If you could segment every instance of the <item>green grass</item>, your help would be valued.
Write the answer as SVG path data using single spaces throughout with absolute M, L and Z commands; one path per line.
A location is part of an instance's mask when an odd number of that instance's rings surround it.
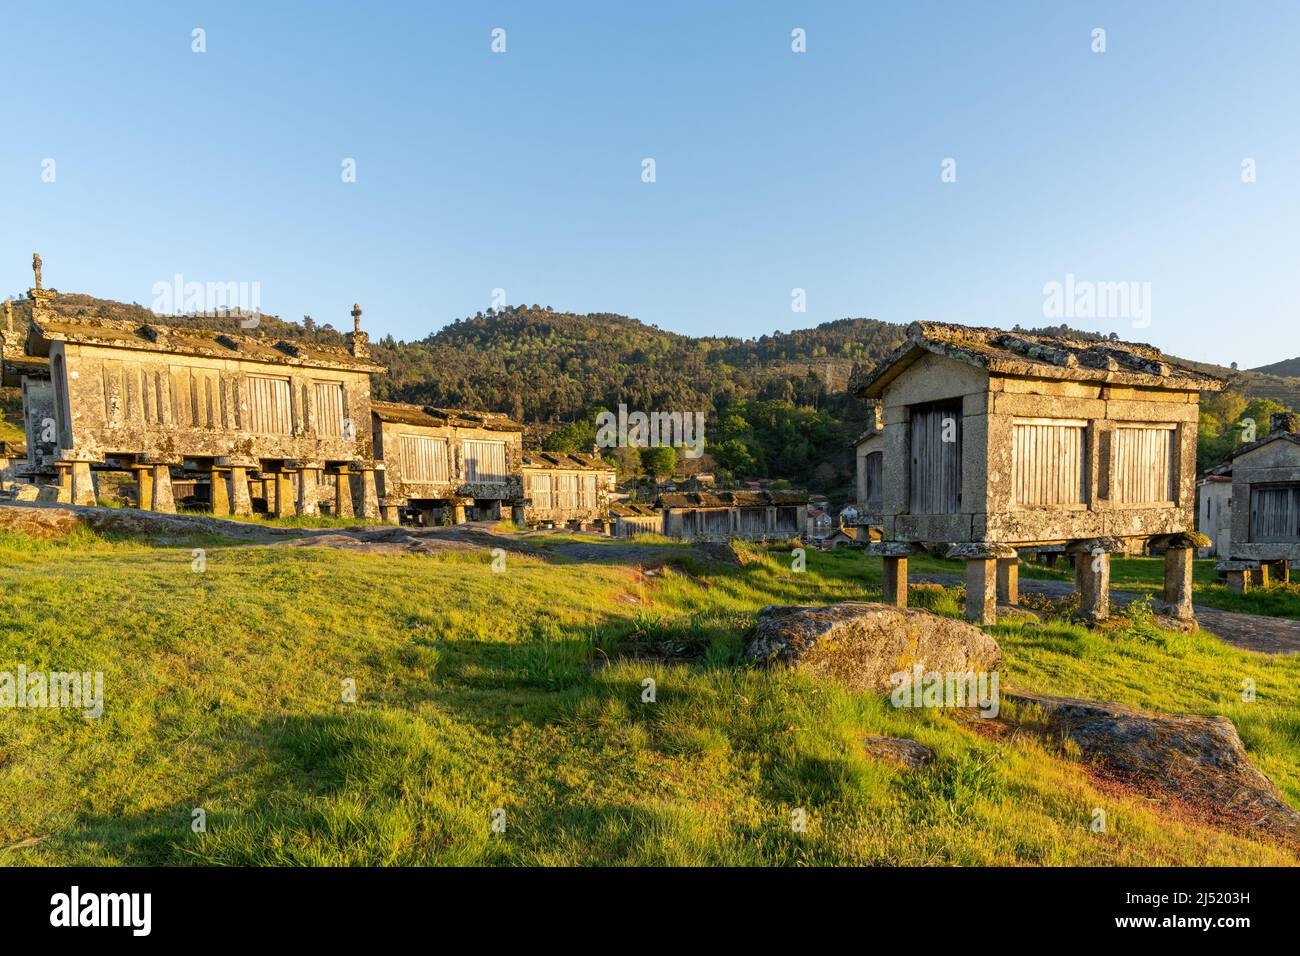
M 741 569 L 685 557 L 681 545 L 661 545 L 678 563 L 654 578 L 614 561 L 546 561 L 510 553 L 504 573 L 493 573 L 488 553 L 389 557 L 318 548 L 210 547 L 204 573 L 193 573 L 191 549 L 106 540 L 82 532 L 59 542 L 0 536 L 0 668 L 104 671 L 106 710 L 97 721 L 57 709 L 0 711 L 0 862 L 10 864 L 1295 864 L 1294 850 L 1167 817 L 1147 798 L 1098 790 L 1077 764 L 1028 734 L 990 740 L 941 710 L 895 710 L 886 699 L 738 663 L 746 631 L 761 605 L 879 598 L 880 566 L 855 552 L 807 553 L 807 572 L 793 573 L 789 551 L 743 546 Z M 1064 623 L 993 628 L 1005 651 L 1004 681 L 1025 688 L 1233 718 L 1252 756 L 1295 806 L 1300 803 L 1300 660 L 1239 652 L 1210 636 L 1119 630 L 1102 634 Z M 903 735 L 933 747 L 939 760 L 925 771 L 900 771 L 864 757 L 863 734 Z M 913 602 L 955 616 L 959 592 L 916 589 Z M 1093 807 L 1107 809 L 1109 833 L 1089 832 Z M 1241 681 L 1256 681 L 1258 702 L 1240 703 Z M 206 811 L 206 833 L 190 829 L 194 808 Z M 807 812 L 806 833 L 790 826 L 796 807 Z M 647 678 L 654 681 L 655 703 L 643 702 Z M 346 681 L 356 684 L 355 703 L 342 698 Z
M 1193 598 L 1196 603 L 1225 610 L 1300 620 L 1300 582 L 1283 585 L 1273 581 L 1268 588 L 1255 588 L 1245 595 L 1235 593 L 1217 581 L 1213 558 L 1195 561 L 1193 567 Z M 1117 557 L 1111 559 L 1111 585 L 1114 589 L 1159 595 L 1163 588 L 1163 557 Z M 1073 573 L 1063 555 L 1054 568 L 1031 562 L 1022 562 L 1020 568 L 1021 578 L 1073 581 Z M 909 572 L 914 574 L 933 573 L 964 574 L 964 563 L 921 555 L 909 559 Z

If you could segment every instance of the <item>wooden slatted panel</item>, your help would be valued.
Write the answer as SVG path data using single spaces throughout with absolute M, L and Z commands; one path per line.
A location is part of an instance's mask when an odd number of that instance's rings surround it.
M 530 485 L 528 496 L 532 499 L 533 507 L 543 509 L 548 509 L 552 507 L 551 476 L 546 474 L 534 474 L 529 477 Z
M 570 474 L 560 474 L 553 477 L 555 490 L 554 506 L 561 509 L 572 510 L 579 508 L 578 489 L 578 479 L 576 475 Z
M 1162 503 L 1174 500 L 1173 489 L 1173 448 L 1176 432 L 1173 426 L 1122 426 L 1115 429 L 1113 446 L 1112 491 L 1114 501 L 1125 503 Z
M 436 437 L 404 434 L 400 436 L 401 446 L 400 454 L 403 479 L 410 482 L 445 482 L 451 479 L 448 458 L 448 444 L 446 439 Z
M 865 495 L 864 500 L 867 510 L 874 513 L 883 510 L 883 452 L 870 452 L 865 459 Z
M 1293 541 L 1300 540 L 1300 483 L 1258 487 L 1251 488 L 1250 503 L 1250 540 L 1259 542 Z
M 960 509 L 961 479 L 961 404 L 957 403 L 914 408 L 911 413 L 910 429 L 911 445 L 911 471 L 909 487 L 910 512 L 917 515 L 957 513 Z M 943 441 L 945 429 L 953 441 Z
M 487 483 L 503 482 L 507 479 L 505 446 L 505 442 L 466 440 L 464 444 L 464 452 L 466 480 L 470 482 Z
M 1036 419 L 1014 422 L 1012 429 L 1013 491 L 1015 505 L 1025 507 L 1076 505 L 1086 503 L 1086 465 L 1085 442 L 1086 422 Z
M 317 436 L 323 438 L 343 438 L 344 400 L 342 384 L 337 382 L 314 382 L 314 399 Z
M 596 508 L 597 488 L 597 480 L 595 475 L 585 475 L 581 477 L 581 508 L 590 510 Z
M 290 386 L 288 379 L 249 375 L 248 379 L 250 415 L 250 431 L 259 434 L 292 434 L 292 420 Z

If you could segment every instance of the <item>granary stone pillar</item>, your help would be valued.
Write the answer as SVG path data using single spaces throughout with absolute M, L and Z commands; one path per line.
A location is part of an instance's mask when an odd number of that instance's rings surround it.
M 275 473 L 275 493 L 274 516 L 279 519 L 293 516 L 296 512 L 294 499 L 293 478 L 292 472 L 283 469 Z
M 97 501 L 90 464 L 88 461 L 75 461 L 71 463 L 70 486 L 70 500 L 73 505 L 95 505 Z
M 298 502 L 297 511 L 299 515 L 319 515 L 319 495 L 317 478 L 319 471 L 317 467 L 309 465 L 304 467 L 299 471 Z
M 1251 571 L 1252 584 L 1258 587 L 1268 587 L 1270 584 L 1270 565 L 1266 562 L 1261 562 L 1255 567 Z
M 153 464 L 152 469 L 152 485 L 150 510 L 162 513 L 174 514 L 176 510 L 173 494 L 170 470 L 170 466 L 166 464 Z
M 524 505 L 520 504 L 514 504 L 511 508 L 511 516 L 513 524 L 521 528 L 526 527 L 526 510 Z
M 466 523 L 466 507 L 463 501 L 454 499 L 450 502 L 450 511 L 452 524 L 459 525 Z
M 1190 547 L 1171 547 L 1165 551 L 1163 602 L 1162 612 L 1180 619 L 1190 619 L 1194 617 L 1192 603 L 1194 549 Z
M 884 604 L 895 607 L 906 608 L 908 603 L 908 557 L 916 551 L 916 546 L 905 542 L 869 542 L 864 553 L 868 556 L 878 556 L 883 559 L 882 600 Z
M 1194 621 L 1192 601 L 1194 556 L 1198 547 L 1208 546 L 1210 540 L 1202 535 L 1192 532 L 1153 540 L 1152 548 L 1164 547 L 1164 579 L 1162 600 L 1156 603 L 1159 613 L 1183 620 Z
M 1107 619 L 1109 615 L 1110 569 L 1110 555 L 1112 551 L 1122 551 L 1122 543 L 1112 539 L 1091 539 L 1069 545 L 1069 551 L 1075 557 L 1075 579 L 1080 602 L 1080 616 L 1090 624 Z
M 1289 561 L 1284 559 L 1275 564 L 1276 576 L 1278 584 L 1287 585 L 1290 583 L 1290 566 Z
M 1008 605 L 1017 605 L 1019 600 L 1019 590 L 1018 577 L 1019 561 L 1018 557 L 1001 557 L 997 559 L 996 580 L 997 603 Z
M 209 471 L 210 487 L 210 501 L 212 514 L 219 516 L 229 515 L 231 512 L 229 491 L 227 483 L 227 471 L 214 466 Z
M 376 488 L 375 469 L 367 465 L 362 465 L 360 471 L 360 485 L 359 508 L 361 517 L 368 520 L 376 520 L 381 518 L 380 505 Z M 392 520 L 386 514 L 382 519 L 387 523 L 393 523 L 396 517 L 395 508 Z
M 1237 560 L 1221 560 L 1215 564 L 1216 571 L 1225 574 L 1227 590 L 1244 595 L 1251 590 L 1253 562 Z
M 235 465 L 230 468 L 230 497 L 231 513 L 235 515 L 249 515 L 253 513 L 251 497 L 246 467 Z
M 152 506 L 152 466 L 136 464 L 131 467 L 136 476 L 136 505 L 138 509 L 149 510 Z
M 344 464 L 340 464 L 333 477 L 335 490 L 334 501 L 334 512 L 336 516 L 347 517 L 353 517 L 354 513 L 351 483 L 348 466 Z
M 998 599 L 998 561 L 1005 559 L 1015 559 L 1016 553 L 1011 547 L 991 542 L 972 542 L 955 545 L 947 551 L 946 558 L 965 560 L 966 598 L 966 619 L 981 626 L 995 624 Z
M 908 599 L 908 558 L 904 556 L 883 558 L 883 603 L 890 606 L 901 608 L 907 607 Z
M 399 518 L 398 505 L 381 504 L 379 508 L 381 521 L 386 524 L 399 524 Z
M 966 597 L 965 615 L 967 620 L 979 625 L 991 625 L 996 623 L 997 588 L 996 581 L 997 559 L 984 557 L 966 558 L 965 567 Z
M 55 462 L 57 495 L 55 500 L 59 503 L 72 503 L 72 466 L 70 462 Z

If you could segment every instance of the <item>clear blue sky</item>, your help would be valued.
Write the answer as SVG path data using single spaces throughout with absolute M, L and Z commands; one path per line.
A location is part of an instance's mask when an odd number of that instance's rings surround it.
M 1128 320 L 1075 321 L 1193 358 L 1256 365 L 1300 355 L 1300 21 L 1297 3 L 653 3 L 312 4 L 228 3 L 9 3 L 3 15 L 0 288 L 6 295 L 29 287 L 31 251 L 42 251 L 49 286 L 150 305 L 156 281 L 260 281 L 264 311 L 346 326 L 355 299 L 372 334 L 414 339 L 489 306 L 498 286 L 509 302 L 624 313 L 681 333 L 753 336 L 850 316 L 1008 326 L 1043 324 L 1044 283 L 1078 279 L 1151 283 L 1151 325 L 1134 330 Z M 807 312 L 791 312 L 791 289 L 807 289 Z M 807 30 L 807 53 L 791 52 L 793 28 Z M 343 158 L 356 158 L 357 183 L 341 181 Z M 1091 52 L 1093 27 L 1106 29 L 1106 53 Z M 940 182 L 941 162 L 956 159 L 957 182 Z M 206 30 L 207 53 L 191 52 L 193 28 Z M 491 32 L 506 29 L 506 53 L 491 53 Z M 1257 182 L 1241 182 L 1242 159 L 1256 160 Z M 641 182 L 644 157 L 656 160 L 657 182 Z M 40 181 L 46 158 L 56 160 L 56 182 Z

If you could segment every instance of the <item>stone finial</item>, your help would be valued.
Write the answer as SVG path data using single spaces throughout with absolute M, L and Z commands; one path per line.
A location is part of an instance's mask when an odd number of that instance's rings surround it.
M 359 304 L 354 304 L 351 314 L 354 320 L 354 330 L 345 337 L 352 355 L 362 358 L 369 357 L 369 336 L 361 330 L 360 319 L 362 312 Z
M 12 300 L 6 300 L 4 304 L 5 326 L 5 330 L 11 333 L 14 331 L 13 324 Z
M 1288 412 L 1279 413 L 1275 412 L 1270 415 L 1270 434 L 1284 433 L 1300 434 L 1300 413 Z
M 33 253 L 32 265 L 35 277 L 35 288 L 40 291 L 43 288 L 42 283 L 42 260 L 39 253 Z

